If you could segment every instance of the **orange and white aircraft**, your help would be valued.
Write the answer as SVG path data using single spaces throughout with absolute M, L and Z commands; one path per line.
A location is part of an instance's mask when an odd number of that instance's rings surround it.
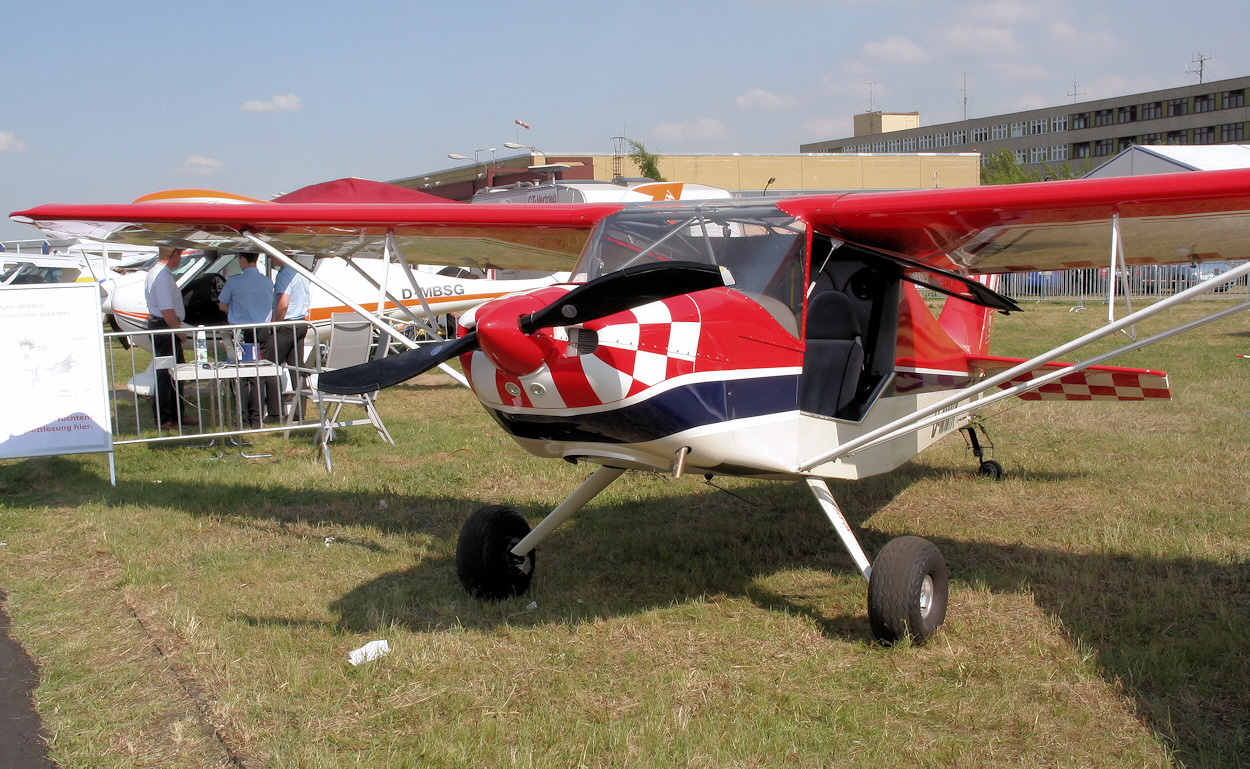
M 505 271 L 489 273 L 461 265 L 428 267 L 405 262 L 395 250 L 385 259 L 355 258 L 360 253 L 308 254 L 300 260 L 309 271 L 311 303 L 308 319 L 315 327 L 327 328 L 333 314 L 356 311 L 388 317 L 399 323 L 432 321 L 434 317 L 461 313 L 484 302 L 514 291 L 551 285 L 568 275 L 521 276 Z M 458 204 L 410 189 L 362 179 L 348 178 L 310 185 L 267 202 L 231 193 L 201 189 L 166 190 L 135 199 L 134 204 L 277 205 L 314 202 L 335 205 L 350 203 Z M 238 270 L 235 253 L 217 249 L 204 249 L 198 246 L 186 253 L 175 276 L 185 298 L 188 325 L 218 326 L 227 322 L 216 301 L 227 277 Z M 144 290 L 144 274 L 140 272 L 113 279 L 105 312 L 110 323 L 118 331 L 137 332 L 146 329 L 148 314 Z M 113 240 L 110 226 L 88 229 L 91 234 Z M 55 231 L 83 235 L 83 227 L 67 223 Z M 270 256 L 262 253 L 261 270 L 277 267 Z M 146 338 L 136 335 L 135 340 L 142 345 Z
M 483 407 L 518 444 L 537 456 L 589 463 L 599 468 L 533 529 L 513 507 L 489 504 L 470 516 L 459 537 L 456 568 L 465 587 L 482 598 L 501 598 L 526 592 L 533 576 L 535 545 L 627 470 L 801 481 L 808 486 L 867 582 L 871 631 L 883 642 L 931 637 L 946 618 L 948 570 L 936 546 L 916 536 L 897 537 L 869 560 L 829 490 L 827 479 L 857 479 L 888 472 L 952 431 L 968 434 L 985 476 L 1000 477 L 1001 466 L 983 457 L 972 418 L 977 409 L 1002 398 L 1138 401 L 1170 397 L 1166 373 L 1101 365 L 1113 356 L 1249 308 L 1250 301 L 1234 304 L 1196 321 L 1073 364 L 1058 362 L 1084 346 L 1250 272 L 1250 262 L 1027 361 L 989 355 L 991 319 L 1020 308 L 992 288 L 1000 273 L 1245 258 L 1250 255 L 1250 172 L 1240 170 L 962 189 L 633 204 L 462 206 L 419 205 L 290 206 L 42 206 L 13 218 L 47 227 L 73 219 L 114 227 L 129 240 L 232 249 L 263 248 L 281 262 L 286 252 L 346 253 L 400 247 L 416 262 L 570 271 L 570 283 L 517 293 L 484 304 L 462 319 L 459 337 L 323 376 L 319 388 L 347 394 L 395 384 L 457 357 Z M 939 312 L 932 312 L 921 287 L 947 295 Z

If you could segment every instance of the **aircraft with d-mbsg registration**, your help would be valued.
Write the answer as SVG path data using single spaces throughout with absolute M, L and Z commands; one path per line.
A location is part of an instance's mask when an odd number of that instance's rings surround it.
M 1250 302 L 1234 303 L 1202 318 L 1074 363 L 1059 362 L 1074 352 L 1250 272 L 1249 262 L 1028 360 L 992 356 L 988 347 L 994 317 L 1021 309 L 994 287 L 1004 273 L 1105 267 L 1120 275 L 1125 265 L 1237 260 L 1250 256 L 1250 171 L 1238 170 L 960 189 L 850 193 L 783 198 L 563 205 L 449 206 L 310 206 L 43 206 L 13 215 L 16 220 L 49 226 L 68 219 L 129 225 L 117 231 L 137 241 L 235 250 L 257 245 L 281 260 L 284 251 L 326 253 L 396 247 L 420 264 L 455 264 L 571 272 L 571 281 L 496 298 L 461 317 L 459 336 L 321 377 L 321 390 L 347 394 L 391 386 L 457 358 L 483 407 L 518 444 L 535 455 L 597 466 L 588 478 L 533 528 L 515 508 L 495 503 L 469 516 L 456 547 L 460 581 L 477 597 L 499 599 L 526 593 L 534 575 L 536 545 L 619 477 L 630 470 L 797 481 L 806 484 L 866 580 L 870 629 L 881 642 L 928 639 L 942 626 L 947 609 L 949 571 L 937 546 L 919 537 L 902 535 L 869 559 L 830 491 L 829 479 L 860 479 L 890 471 L 953 431 L 965 434 L 984 476 L 1002 477 L 978 436 L 977 410 L 1004 398 L 1141 401 L 1171 397 L 1165 372 L 1104 365 L 1115 356 L 1250 308 Z

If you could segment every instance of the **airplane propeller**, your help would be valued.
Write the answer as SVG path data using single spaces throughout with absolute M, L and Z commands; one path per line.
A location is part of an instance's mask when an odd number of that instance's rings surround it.
M 518 318 L 517 325 L 522 334 L 529 335 L 540 329 L 588 322 L 657 301 L 726 284 L 725 277 L 718 266 L 688 261 L 670 261 L 645 263 L 626 267 L 577 286 L 546 307 Z M 370 392 L 406 381 L 451 359 L 481 348 L 475 328 L 462 337 L 424 346 L 363 364 L 322 373 L 316 387 L 325 393 L 349 395 Z

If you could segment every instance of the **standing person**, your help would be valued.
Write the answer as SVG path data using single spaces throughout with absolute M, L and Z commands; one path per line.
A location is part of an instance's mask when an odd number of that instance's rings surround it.
M 289 321 L 292 325 L 275 329 L 275 341 L 271 357 L 267 355 L 267 359 L 287 366 L 293 390 L 299 394 L 302 384 L 298 368 L 302 363 L 301 356 L 308 325 L 295 322 L 306 320 L 311 306 L 311 300 L 309 280 L 290 266 L 283 265 L 277 275 L 274 286 L 274 302 L 273 317 L 274 321 Z M 267 387 L 266 392 L 267 421 L 281 422 L 281 394 L 278 387 Z M 293 419 L 298 422 L 303 420 L 302 398 L 297 397 L 293 405 Z
M 227 280 L 219 298 L 219 306 L 227 315 L 228 323 L 233 325 L 268 323 L 272 316 L 274 286 L 270 279 L 257 269 L 258 254 L 251 252 L 238 253 L 238 265 L 242 271 Z M 241 376 L 239 380 L 241 405 L 247 428 L 261 428 L 259 378 Z M 263 356 L 267 358 L 271 355 L 273 338 L 269 329 L 242 329 L 244 343 L 258 343 Z
M 181 265 L 182 249 L 162 245 L 159 249 L 157 263 L 148 270 L 145 280 L 145 299 L 149 314 L 147 326 L 148 330 L 180 329 L 185 318 L 185 306 L 173 272 Z M 154 413 L 161 429 L 179 429 L 181 424 L 198 425 L 198 420 L 193 416 L 182 417 L 180 406 L 182 384 L 176 386 L 168 369 L 158 369 L 155 373 Z M 185 333 L 152 335 L 154 357 L 173 357 L 177 363 L 185 362 L 182 344 L 188 338 Z

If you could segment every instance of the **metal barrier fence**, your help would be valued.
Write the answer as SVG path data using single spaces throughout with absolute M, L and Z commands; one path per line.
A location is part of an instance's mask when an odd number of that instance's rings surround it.
M 310 376 L 320 375 L 322 362 L 316 331 L 306 320 L 248 326 L 225 326 L 105 333 L 105 346 L 110 385 L 111 426 L 115 445 L 159 442 L 203 438 L 206 446 L 220 447 L 229 441 L 244 445 L 241 435 L 321 429 L 324 410 L 307 386 Z M 290 361 L 273 361 L 275 345 L 283 353 L 286 344 L 297 349 Z M 176 337 L 186 334 L 185 344 Z
M 1008 274 L 1002 276 L 998 291 L 1019 301 L 1073 300 L 1104 300 L 1108 295 L 1109 269 L 1092 269 Z M 1125 275 L 1117 275 L 1115 291 L 1117 297 L 1128 296 L 1135 300 L 1149 301 L 1169 296 L 1203 282 L 1217 278 L 1221 268 L 1196 267 L 1187 264 L 1145 265 L 1130 267 Z M 1239 299 L 1244 301 L 1250 294 L 1250 290 L 1244 280 L 1235 284 L 1218 286 L 1205 297 L 1217 299 Z

